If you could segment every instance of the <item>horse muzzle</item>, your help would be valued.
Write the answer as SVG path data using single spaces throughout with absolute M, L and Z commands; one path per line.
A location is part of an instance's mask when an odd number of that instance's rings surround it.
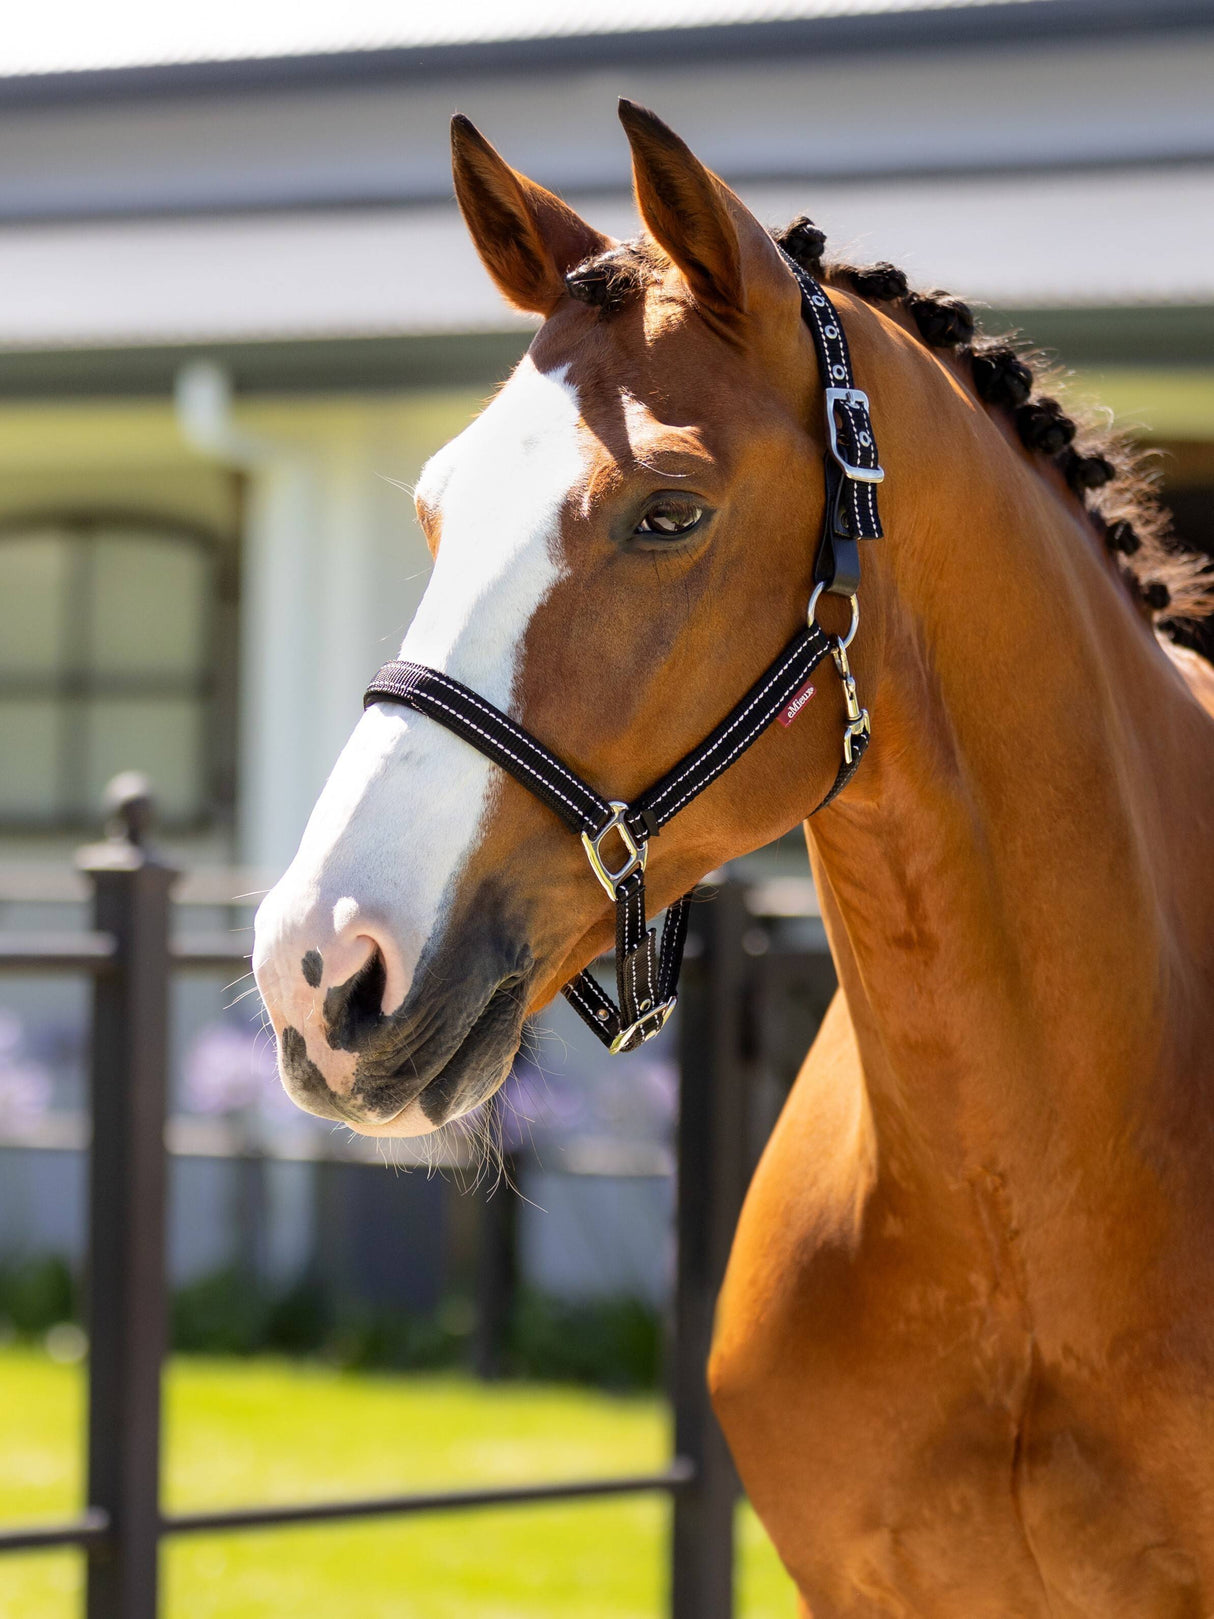
M 277 1036 L 280 1077 L 291 1098 L 302 1110 L 344 1123 L 363 1134 L 412 1136 L 427 1133 L 481 1104 L 506 1079 L 522 1037 L 531 968 L 530 953 L 482 924 L 477 928 L 446 928 L 436 944 L 423 950 L 403 999 L 393 1007 L 403 975 L 387 930 L 356 923 L 360 931 L 322 941 L 303 927 L 255 958 L 255 972 Z

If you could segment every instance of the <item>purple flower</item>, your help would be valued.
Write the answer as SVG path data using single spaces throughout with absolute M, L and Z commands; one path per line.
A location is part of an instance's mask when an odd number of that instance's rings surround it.
M 253 1025 L 218 1019 L 201 1030 L 184 1064 L 184 1091 L 186 1106 L 193 1112 L 223 1115 L 267 1108 L 283 1095 L 277 1078 L 274 1041 Z
M 12 1010 L 0 1009 L 0 1128 L 18 1128 L 43 1118 L 50 1109 L 53 1087 L 52 1075 L 47 1067 L 26 1055 L 23 1026 L 20 1017 Z

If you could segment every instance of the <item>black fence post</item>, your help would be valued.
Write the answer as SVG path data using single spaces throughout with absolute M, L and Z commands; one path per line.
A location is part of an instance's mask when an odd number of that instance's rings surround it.
M 94 927 L 115 936 L 114 970 L 95 979 L 92 1037 L 92 1140 L 90 1167 L 87 1320 L 89 1338 L 88 1504 L 108 1513 L 111 1528 L 105 1542 L 89 1551 L 86 1619 L 156 1619 L 158 1596 L 159 1495 L 161 1372 L 166 1336 L 165 1227 L 165 1126 L 169 979 L 169 893 L 176 874 L 142 846 L 151 814 L 146 782 L 120 778 L 112 799 L 121 833 L 82 852 L 79 862 L 94 886 Z
M 680 1009 L 677 1225 L 678 1254 L 672 1387 L 676 1453 L 691 1460 L 697 1469 L 694 1483 L 675 1497 L 672 1560 L 672 1619 L 731 1619 L 734 1612 L 734 1516 L 739 1484 L 709 1400 L 706 1373 L 715 1305 L 746 1183 L 749 1164 L 744 1056 L 749 966 L 741 944 L 748 923 L 742 885 L 726 881 L 711 904 L 694 904 Z

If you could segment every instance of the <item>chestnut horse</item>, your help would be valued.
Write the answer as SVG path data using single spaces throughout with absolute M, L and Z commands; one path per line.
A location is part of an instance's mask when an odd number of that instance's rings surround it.
M 1117 454 L 1085 444 L 1012 348 L 976 342 L 963 304 L 911 293 L 893 268 L 821 268 L 821 237 L 804 220 L 781 240 L 826 281 L 881 443 L 885 538 L 867 541 L 852 668 L 872 720 L 872 744 L 854 780 L 808 826 L 808 846 L 841 986 L 751 1185 L 720 1302 L 709 1380 L 745 1485 L 814 1619 L 845 1615 L 1194 1616 L 1214 1610 L 1214 670 L 1157 635 L 1151 614 L 1196 604 L 1197 570 L 1165 552 L 1143 491 Z M 824 503 L 822 384 L 793 273 L 769 233 L 658 119 L 624 103 L 644 238 L 616 245 L 503 161 L 464 119 L 453 127 L 456 194 L 485 267 L 511 303 L 544 317 L 528 355 L 488 408 L 425 469 L 416 503 L 437 564 L 401 656 L 445 672 L 529 728 L 606 797 L 628 800 L 708 733 L 804 621 Z M 369 707 L 324 789 L 295 861 L 258 915 L 255 963 L 289 1092 L 307 1109 L 382 1136 L 426 1131 L 482 1102 L 507 1075 L 526 1019 L 611 942 L 611 909 L 568 829 L 515 781 L 434 720 L 385 700 Z M 652 842 L 647 876 L 654 904 L 668 904 L 708 871 L 789 831 L 824 799 L 837 773 L 845 696 L 828 662 L 792 724 L 771 727 Z M 839 635 L 847 608 L 827 601 L 820 617 Z

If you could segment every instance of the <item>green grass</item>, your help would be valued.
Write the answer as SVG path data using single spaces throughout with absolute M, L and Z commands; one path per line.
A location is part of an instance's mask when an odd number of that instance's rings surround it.
M 652 1397 L 617 1397 L 578 1389 L 511 1385 L 486 1388 L 460 1377 L 351 1374 L 311 1364 L 181 1358 L 170 1367 L 166 1397 L 166 1505 L 171 1509 L 356 1495 L 487 1481 L 519 1481 L 637 1471 L 660 1466 L 669 1449 L 665 1411 Z M 208 1536 L 169 1542 L 164 1565 L 166 1619 L 524 1619 L 660 1619 L 664 1606 L 668 1506 L 658 1500 L 625 1498 L 618 1501 L 430 1515 L 416 1519 Z M 81 1503 L 82 1373 L 27 1349 L 0 1350 L 0 1522 L 28 1521 L 75 1511 Z M 68 1551 L 0 1559 L 1 1619 L 74 1619 L 80 1610 L 81 1559 Z M 742 1619 L 793 1619 L 792 1589 L 751 1512 L 740 1517 Z

